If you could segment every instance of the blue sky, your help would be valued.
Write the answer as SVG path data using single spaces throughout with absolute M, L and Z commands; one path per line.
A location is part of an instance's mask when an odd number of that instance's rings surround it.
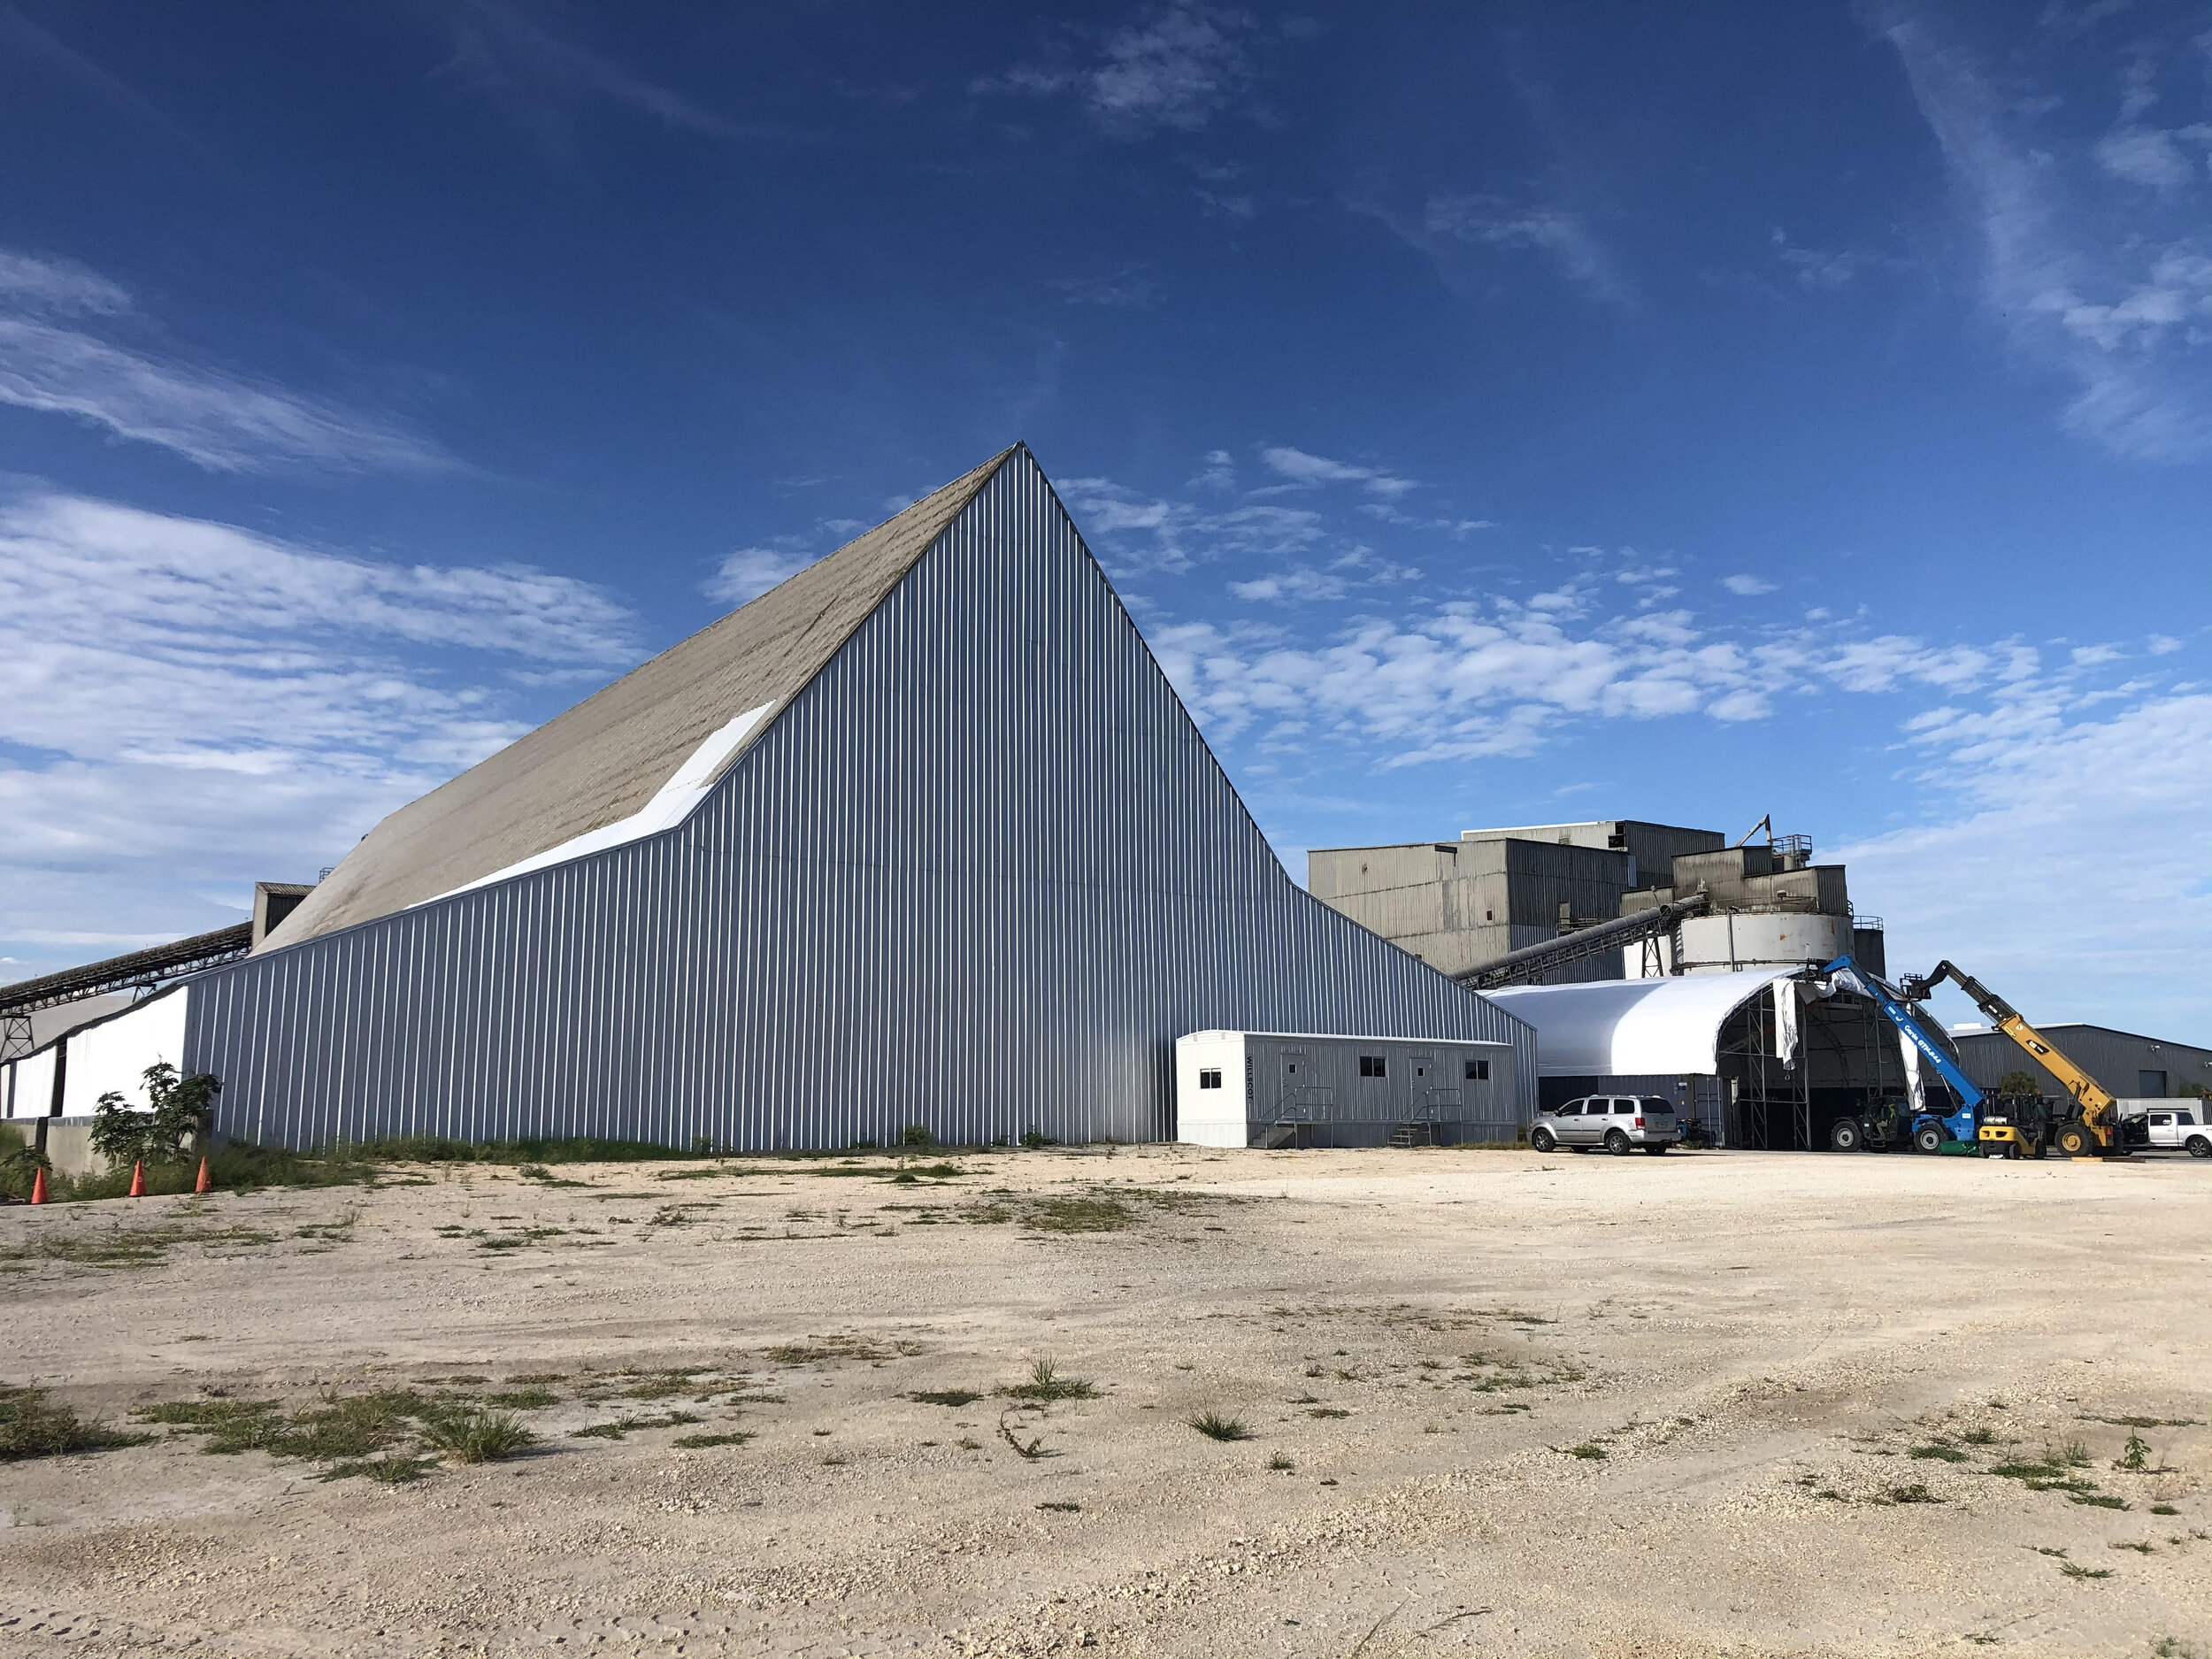
M 1764 813 L 1850 864 L 1855 899 L 1889 921 L 1893 966 L 1955 956 L 2043 1019 L 2084 1018 L 2212 1043 L 2200 962 L 2212 919 L 2212 590 L 2204 549 L 2212 449 L 2212 8 L 2149 4 L 1258 5 L 619 7 L 521 1 L 222 9 L 0 2 L 0 977 L 18 977 L 236 919 L 255 879 L 312 879 L 381 814 L 1018 436 L 1031 442 L 1294 874 L 1306 847 L 1443 837 L 1471 826 L 1627 815 L 1741 831 Z

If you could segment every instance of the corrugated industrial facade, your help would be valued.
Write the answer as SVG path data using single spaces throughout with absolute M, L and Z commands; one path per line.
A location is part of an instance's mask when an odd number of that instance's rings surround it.
M 2187 1083 L 2212 1088 L 2212 1050 L 2146 1037 L 2091 1025 L 2069 1023 L 2039 1027 L 2047 1037 L 2109 1093 L 2123 1098 L 2177 1096 Z M 1993 1090 L 2006 1073 L 2023 1070 L 2036 1078 L 2040 1093 L 2062 1098 L 2069 1091 L 2008 1036 L 1997 1032 L 1965 1033 L 1952 1033 L 1964 1071 L 1978 1086 Z
M 216 971 L 193 986 L 187 1065 L 220 1077 L 225 1133 L 294 1147 L 390 1135 L 591 1135 L 757 1148 L 837 1146 L 925 1123 L 941 1140 L 971 1143 L 1033 1129 L 1064 1141 L 1158 1139 L 1171 1133 L 1172 1039 L 1195 1028 L 1303 1030 L 1513 1042 L 1522 1114 L 1535 1096 L 1534 1040 L 1528 1027 L 1308 896 L 1283 872 L 1025 449 L 1016 449 L 880 604 L 738 758 L 687 822 L 653 837 L 384 917 Z

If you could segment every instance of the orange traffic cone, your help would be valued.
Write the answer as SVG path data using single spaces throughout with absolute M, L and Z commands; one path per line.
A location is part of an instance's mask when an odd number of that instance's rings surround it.
M 35 1171 L 33 1188 L 29 1202 L 35 1206 L 49 1202 L 45 1169 L 42 1167 Z
M 208 1159 L 204 1156 L 200 1163 L 195 1190 L 196 1194 L 205 1194 L 211 1190 L 212 1185 Z
M 145 1196 L 145 1186 L 142 1165 L 142 1161 L 134 1162 L 133 1179 L 127 1195 L 132 1197 Z

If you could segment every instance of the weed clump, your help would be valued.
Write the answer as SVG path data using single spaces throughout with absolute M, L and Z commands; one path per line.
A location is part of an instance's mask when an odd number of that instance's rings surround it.
M 1054 1361 L 1048 1357 L 1041 1357 L 1033 1363 L 1028 1381 L 1002 1386 L 995 1392 L 1005 1397 L 1036 1402 L 1095 1399 L 1100 1397 L 1099 1390 L 1087 1380 L 1059 1376 Z
M 73 1409 L 52 1400 L 45 1389 L 0 1386 L 0 1462 L 21 1461 L 108 1449 L 144 1443 L 151 1436 L 119 1432 L 80 1418 Z
M 352 1478 L 365 1478 L 386 1485 L 407 1484 L 421 1479 L 438 1463 L 436 1457 L 422 1455 L 339 1461 L 316 1478 L 325 1481 Z
M 574 1431 L 577 1437 L 622 1440 L 629 1432 L 695 1425 L 704 1420 L 696 1415 L 679 1410 L 670 1412 L 656 1417 L 626 1417 L 610 1422 L 589 1425 Z
M 1241 1419 L 1208 1409 L 1194 1415 L 1187 1419 L 1187 1425 L 1207 1438 L 1225 1442 L 1247 1440 L 1253 1438 L 1252 1432 Z
M 473 1464 L 508 1457 L 535 1442 L 537 1437 L 510 1412 L 488 1409 L 467 1409 L 432 1418 L 424 1428 L 424 1440 L 464 1464 Z
M 909 1394 L 907 1397 L 916 1402 L 956 1409 L 963 1408 L 985 1397 L 979 1393 L 961 1389 L 917 1391 Z
M 757 1437 L 749 1432 L 722 1432 L 678 1436 L 671 1442 L 675 1448 L 686 1449 L 699 1449 L 726 1446 L 743 1446 Z

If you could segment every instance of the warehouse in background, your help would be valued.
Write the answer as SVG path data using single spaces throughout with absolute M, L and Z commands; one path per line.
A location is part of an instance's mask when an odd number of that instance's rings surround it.
M 1491 1046 L 1485 1108 L 1511 1130 L 1533 1111 L 1536 1049 L 1526 1025 L 1308 895 L 1285 872 L 1026 449 L 1018 446 L 910 508 L 377 826 L 322 882 L 305 891 L 265 884 L 235 944 L 252 954 L 199 973 L 103 1031 L 102 1072 L 127 1067 L 126 1039 L 219 1078 L 219 1133 L 295 1147 L 408 1134 L 480 1139 L 577 1136 L 764 1148 L 886 1141 L 918 1125 L 943 1141 L 972 1144 L 1033 1131 L 1064 1141 L 1173 1138 L 1176 1039 L 1194 1031 L 1330 1032 L 1366 1039 Z
M 2037 1028 L 2108 1092 L 2123 1100 L 2176 1098 L 2212 1089 L 2212 1050 L 2077 1022 L 2037 1023 Z M 2039 1094 L 2063 1099 L 2068 1089 L 2008 1036 L 1982 1025 L 1953 1025 L 1948 1033 L 1961 1057 L 1962 1068 L 1977 1086 L 1993 1092 L 2006 1074 L 2024 1071 L 2036 1079 Z

